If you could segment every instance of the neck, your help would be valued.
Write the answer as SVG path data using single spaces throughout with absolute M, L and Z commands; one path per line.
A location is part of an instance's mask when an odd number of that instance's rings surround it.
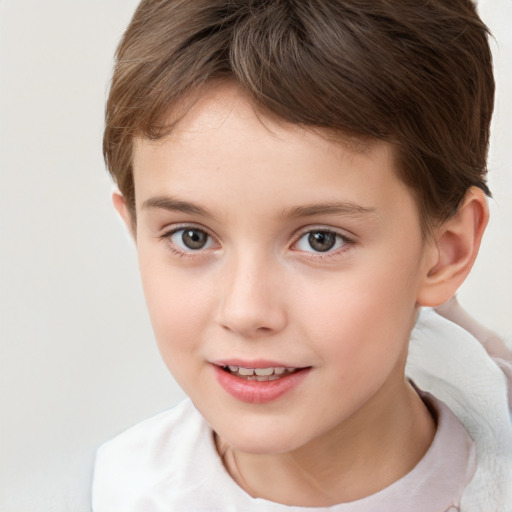
M 218 438 L 218 448 L 223 457 L 226 468 L 234 480 L 250 495 L 287 505 L 317 507 L 328 506 L 357 500 L 380 491 L 405 475 L 415 466 L 428 450 L 435 433 L 435 424 L 428 410 L 410 384 L 402 381 L 399 388 L 385 394 L 391 398 L 384 402 L 377 395 L 352 417 L 334 429 L 291 452 L 275 454 L 252 454 L 233 450 Z

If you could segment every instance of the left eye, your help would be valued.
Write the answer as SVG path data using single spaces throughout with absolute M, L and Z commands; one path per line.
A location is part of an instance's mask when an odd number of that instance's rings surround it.
M 310 252 L 316 252 L 323 253 L 341 248 L 344 244 L 348 242 L 347 238 L 336 232 L 327 230 L 316 230 L 305 233 L 296 244 L 296 248 L 301 251 Z
M 174 231 L 168 238 L 171 242 L 181 250 L 186 251 L 197 251 L 208 248 L 213 245 L 213 241 L 212 237 L 202 230 L 197 228 L 185 228 Z

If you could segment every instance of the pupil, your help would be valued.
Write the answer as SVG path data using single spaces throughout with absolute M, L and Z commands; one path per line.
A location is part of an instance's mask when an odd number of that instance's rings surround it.
M 206 233 L 199 230 L 185 230 L 182 236 L 182 240 L 185 246 L 193 250 L 197 250 L 203 248 L 206 244 L 208 235 Z
M 317 232 L 311 233 L 309 234 L 308 241 L 311 247 L 316 251 L 321 252 L 325 252 L 331 249 L 335 246 L 336 241 L 336 237 L 335 233 L 324 231 Z

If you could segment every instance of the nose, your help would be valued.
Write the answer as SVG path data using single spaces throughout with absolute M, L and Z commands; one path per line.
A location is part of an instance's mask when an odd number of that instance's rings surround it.
M 220 325 L 225 329 L 243 338 L 255 338 L 275 334 L 283 330 L 287 323 L 287 316 L 283 296 L 282 276 L 275 264 L 253 253 L 235 258 L 225 268 L 222 276 L 219 321 Z

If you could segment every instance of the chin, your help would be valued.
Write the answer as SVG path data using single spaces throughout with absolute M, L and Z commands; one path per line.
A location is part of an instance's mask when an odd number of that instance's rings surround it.
M 234 430 L 227 427 L 216 431 L 223 441 L 229 445 L 232 449 L 242 452 L 257 455 L 267 455 L 287 453 L 295 450 L 304 444 L 305 440 L 295 438 L 294 433 L 289 432 L 285 429 L 279 429 L 275 427 L 268 429 L 260 429 L 250 428 L 248 429 L 238 428 Z

